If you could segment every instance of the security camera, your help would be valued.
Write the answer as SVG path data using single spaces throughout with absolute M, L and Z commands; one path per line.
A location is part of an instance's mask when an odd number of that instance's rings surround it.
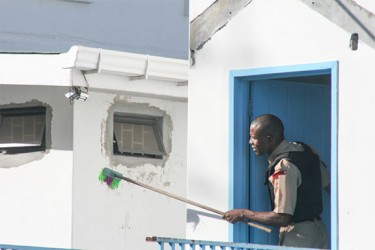
M 65 94 L 65 97 L 71 100 L 77 99 L 79 96 L 77 93 L 73 92 L 69 92 Z
M 79 99 L 81 99 L 85 101 L 86 101 L 89 96 L 89 94 L 85 92 L 81 92 L 80 97 L 79 95 Z
M 86 92 L 82 91 L 83 90 L 79 87 L 70 87 L 69 90 L 70 90 L 69 92 L 65 94 L 65 97 L 69 99 L 72 104 L 74 101 L 75 100 L 82 100 L 86 101 L 89 96 L 88 92 L 86 87 Z

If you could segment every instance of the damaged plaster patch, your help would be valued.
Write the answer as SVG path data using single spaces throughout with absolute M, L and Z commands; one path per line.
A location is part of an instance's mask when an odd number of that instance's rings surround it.
M 120 96 L 116 96 L 113 101 L 113 103 L 109 106 L 106 117 L 103 117 L 101 125 L 102 137 L 101 135 L 102 154 L 108 158 L 110 166 L 118 166 L 135 167 L 149 165 L 164 167 L 171 151 L 172 143 L 172 136 L 173 126 L 171 117 L 166 111 L 154 106 L 149 103 L 142 103 L 132 102 L 129 97 Z M 162 159 L 156 159 L 126 156 L 113 154 L 113 120 L 115 112 L 131 113 L 136 114 L 158 116 L 163 117 L 163 138 L 166 154 Z M 154 176 L 149 175 L 146 179 L 152 180 Z
M 171 185 L 171 182 L 169 181 L 167 181 L 162 184 L 166 187 L 167 187 Z
M 134 168 L 136 167 L 125 168 L 122 166 L 115 166 L 115 170 L 120 172 L 129 178 L 138 182 L 150 185 L 157 188 L 165 188 L 169 187 L 173 184 L 170 180 L 171 174 L 167 167 L 155 166 L 149 164 L 143 165 L 145 166 Z M 126 185 L 128 184 L 123 184 Z
M 148 181 L 146 182 L 151 182 L 153 181 L 155 176 L 157 176 L 157 173 L 153 172 L 150 172 L 146 174 L 146 172 L 142 172 L 140 175 L 140 178 L 145 179 Z
M 45 133 L 45 141 L 46 147 L 45 151 L 41 152 L 32 152 L 24 153 L 10 154 L 0 153 L 0 168 L 9 168 L 18 167 L 24 165 L 33 161 L 37 161 L 42 159 L 45 155 L 49 153 L 51 146 L 51 130 L 52 112 L 52 108 L 47 104 L 41 102 L 37 100 L 31 100 L 24 103 L 15 103 L 0 105 L 0 109 L 11 108 L 22 108 L 31 107 L 42 106 L 46 108 L 46 113 L 45 118 L 46 122 Z

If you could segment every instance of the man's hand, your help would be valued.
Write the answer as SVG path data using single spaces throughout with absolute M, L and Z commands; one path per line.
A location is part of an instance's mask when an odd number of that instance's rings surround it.
M 244 213 L 244 209 L 234 209 L 229 211 L 228 211 L 223 215 L 223 219 L 227 220 L 229 222 L 234 224 L 235 223 L 243 219 Z

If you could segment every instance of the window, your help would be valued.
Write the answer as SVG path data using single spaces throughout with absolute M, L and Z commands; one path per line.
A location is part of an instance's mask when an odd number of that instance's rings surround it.
M 163 117 L 124 113 L 120 113 L 114 112 L 114 124 L 113 135 L 114 139 L 113 144 L 113 151 L 115 155 L 121 155 L 138 157 L 162 159 L 165 154 L 165 150 L 163 142 L 162 125 L 163 127 Z
M 41 151 L 45 151 L 45 140 L 46 118 L 46 107 L 23 107 L 21 108 L 12 108 L 0 109 L 0 152 L 7 154 L 11 154 Z

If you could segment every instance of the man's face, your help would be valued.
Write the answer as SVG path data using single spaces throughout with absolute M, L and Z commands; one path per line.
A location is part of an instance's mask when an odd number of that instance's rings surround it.
M 255 126 L 251 126 L 250 129 L 250 137 L 249 144 L 251 145 L 254 152 L 257 156 L 263 155 L 268 152 L 268 139 L 266 135 L 258 131 L 260 130 Z

